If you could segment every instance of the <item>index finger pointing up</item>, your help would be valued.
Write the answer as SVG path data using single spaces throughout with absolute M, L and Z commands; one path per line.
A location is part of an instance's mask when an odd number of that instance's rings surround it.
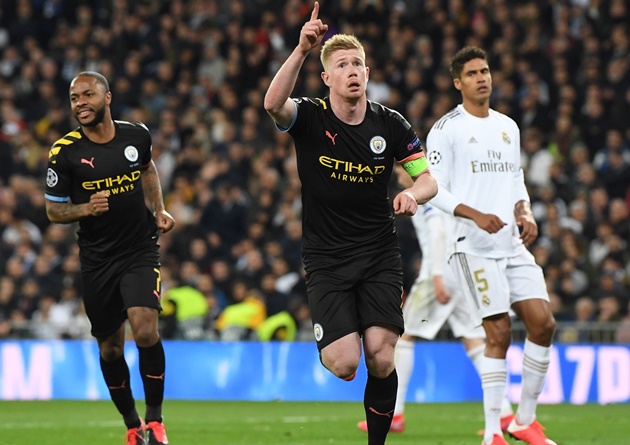
M 316 1 L 314 4 L 314 8 L 311 15 L 311 20 L 316 20 L 318 17 L 319 7 L 319 3 Z

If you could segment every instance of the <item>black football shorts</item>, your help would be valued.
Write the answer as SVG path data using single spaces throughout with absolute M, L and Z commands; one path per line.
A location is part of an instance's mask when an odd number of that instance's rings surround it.
M 319 350 L 349 333 L 356 332 L 362 334 L 369 327 L 378 325 L 392 329 L 400 335 L 404 332 L 404 324 L 401 307 L 402 301 L 402 266 L 400 249 L 396 247 L 368 252 L 343 258 L 323 257 L 304 257 L 308 298 L 317 346 Z
M 161 311 L 160 296 L 161 282 L 159 256 L 157 247 L 146 248 L 131 255 L 105 263 L 100 267 L 81 272 L 84 292 L 83 296 L 86 312 L 92 326 L 91 332 L 94 337 L 99 338 L 107 337 L 115 332 L 127 318 L 127 309 L 133 307 L 150 307 Z

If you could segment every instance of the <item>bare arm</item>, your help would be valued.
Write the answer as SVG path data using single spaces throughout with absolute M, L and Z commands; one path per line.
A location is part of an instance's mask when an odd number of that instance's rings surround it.
M 145 196 L 148 201 L 155 216 L 158 229 L 163 233 L 168 232 L 174 225 L 174 219 L 165 209 L 162 191 L 157 170 L 153 161 L 151 161 L 146 169 L 142 172 L 141 177 L 142 184 Z
M 295 114 L 295 106 L 290 99 L 290 95 L 294 88 L 299 72 L 306 57 L 311 50 L 320 44 L 328 28 L 318 17 L 319 7 L 319 3 L 315 2 L 311 17 L 309 21 L 305 23 L 301 31 L 299 43 L 275 75 L 265 96 L 264 103 L 265 110 L 281 127 L 288 128 L 292 121 Z
M 437 182 L 429 169 L 428 169 L 412 179 L 414 182 L 412 187 L 407 190 L 414 196 L 418 204 L 423 204 L 427 202 L 437 194 L 438 188 Z
M 464 204 L 458 204 L 454 211 L 454 215 L 472 220 L 480 228 L 491 234 L 499 231 L 506 223 L 502 221 L 499 217 L 493 214 L 488 214 L 480 212 L 477 210 Z
M 65 224 L 73 223 L 89 216 L 98 216 L 109 210 L 108 201 L 108 195 L 104 190 L 91 195 L 89 202 L 81 204 L 75 204 L 68 202 L 54 202 L 46 199 L 46 212 L 49 220 L 54 223 Z
M 155 164 L 152 160 L 146 169 L 142 171 L 141 178 L 144 193 L 151 206 L 151 210 L 155 213 L 164 209 L 164 205 L 162 191 L 159 178 Z
M 401 192 L 394 198 L 393 205 L 395 214 L 400 214 L 413 215 L 417 210 L 417 205 L 426 203 L 436 195 L 438 190 L 437 182 L 428 168 L 421 173 L 413 178 L 413 184 Z
M 487 232 L 492 234 L 498 232 L 505 224 L 497 215 L 483 213 L 461 202 L 458 198 L 451 194 L 447 187 L 440 185 L 437 195 L 432 201 L 433 205 L 448 214 L 472 220 L 478 227 Z
M 538 235 L 538 228 L 531 209 L 530 203 L 525 200 L 521 200 L 516 203 L 514 211 L 517 226 L 519 226 L 521 234 L 521 239 L 526 246 L 532 244 L 536 239 Z

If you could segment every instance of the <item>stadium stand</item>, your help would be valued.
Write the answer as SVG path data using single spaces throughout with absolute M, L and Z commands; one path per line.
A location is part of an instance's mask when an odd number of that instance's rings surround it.
M 77 227 L 50 224 L 45 216 L 43 192 L 48 151 L 51 144 L 76 126 L 68 106 L 68 83 L 79 70 L 97 70 L 108 77 L 113 91 L 112 112 L 116 119 L 146 122 L 153 136 L 153 155 L 161 175 L 167 207 L 177 221 L 175 229 L 161 238 L 164 289 L 197 288 L 208 306 L 205 317 L 181 332 L 172 311 L 165 315 L 165 338 L 220 338 L 216 325 L 225 308 L 255 294 L 265 302 L 267 317 L 287 310 L 297 320 L 297 339 L 308 338 L 308 315 L 300 249 L 300 190 L 291 138 L 275 130 L 261 103 L 271 77 L 295 44 L 313 1 L 299 0 L 13 0 L 0 2 L 0 338 L 82 338 L 90 335 L 82 308 L 75 233 Z M 320 15 L 330 26 L 329 32 L 355 33 L 369 48 L 371 77 L 367 95 L 403 112 L 423 140 L 436 119 L 458 103 L 446 66 L 449 59 L 462 45 L 477 44 L 490 51 L 494 85 L 493 107 L 513 117 L 522 129 L 523 162 L 541 238 L 530 248 L 544 270 L 559 326 L 557 341 L 627 342 L 630 297 L 630 5 L 625 0 L 584 1 L 343 0 L 322 2 Z M 408 218 L 397 218 L 405 265 L 405 287 L 414 282 L 421 256 Z M 316 53 L 308 57 L 294 96 L 324 96 Z

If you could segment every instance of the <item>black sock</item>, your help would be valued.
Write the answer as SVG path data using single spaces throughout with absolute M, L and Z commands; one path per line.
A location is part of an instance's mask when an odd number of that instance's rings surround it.
M 147 423 L 153 421 L 162 421 L 162 405 L 164 393 L 165 361 L 165 355 L 161 339 L 151 347 L 138 347 L 139 355 L 139 365 L 144 387 L 146 402 L 146 419 Z
M 384 445 L 392 420 L 395 406 L 398 382 L 397 371 L 394 369 L 390 375 L 383 379 L 372 376 L 368 372 L 368 377 L 364 395 L 364 404 L 368 429 L 368 445 Z
M 100 364 L 103 376 L 110 393 L 110 396 L 116 407 L 122 415 L 127 428 L 135 428 L 140 426 L 140 421 L 139 416 L 135 408 L 135 402 L 131 390 L 129 369 L 123 354 L 113 361 L 108 362 L 100 358 Z

